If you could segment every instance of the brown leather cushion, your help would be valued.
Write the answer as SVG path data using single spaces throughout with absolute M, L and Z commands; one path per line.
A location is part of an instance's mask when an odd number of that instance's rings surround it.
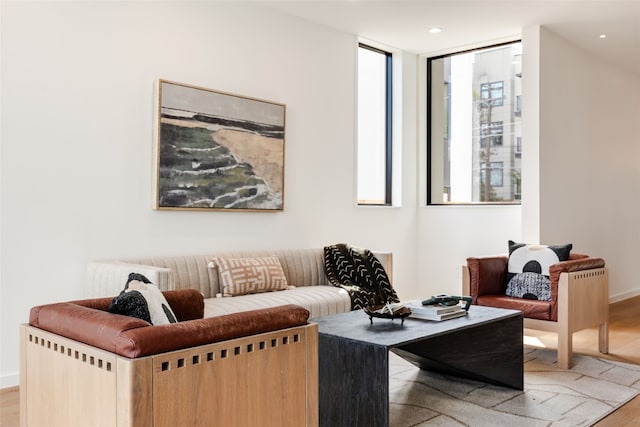
M 480 305 L 501 308 L 518 310 L 522 311 L 525 318 L 530 318 L 544 320 L 552 320 L 552 303 L 548 301 L 529 300 L 520 298 L 516 298 L 503 295 L 485 295 L 477 297 L 477 304 Z
M 121 332 L 133 329 L 140 329 L 151 328 L 150 323 L 137 318 L 114 314 L 104 311 L 69 302 L 64 302 L 33 307 L 30 312 L 29 324 L 33 326 L 73 340 L 97 347 L 111 352 L 133 358 L 118 351 L 122 344 Z
M 139 357 L 187 348 L 294 327 L 307 324 L 310 312 L 304 308 L 296 305 L 285 305 L 276 307 L 254 310 L 166 325 L 159 325 L 129 330 L 122 332 L 124 346 L 119 349 L 127 357 Z
M 29 325 L 126 357 L 133 358 L 171 351 L 303 325 L 307 323 L 310 312 L 301 306 L 287 305 L 220 316 L 183 321 L 173 324 L 153 326 L 141 319 L 109 313 L 106 309 L 112 298 L 96 299 L 43 305 L 31 308 Z M 176 314 L 181 321 L 204 310 L 197 305 L 189 315 L 189 310 L 181 306 L 194 299 L 182 290 L 166 296 L 173 309 L 176 302 L 178 309 Z M 198 293 L 200 302 L 203 297 Z
M 474 305 L 476 296 L 487 295 L 503 294 L 506 287 L 506 279 L 508 258 L 505 256 L 499 256 L 495 257 L 473 258 L 467 258 L 467 262 L 469 269 L 470 277 L 471 295 L 474 299 Z

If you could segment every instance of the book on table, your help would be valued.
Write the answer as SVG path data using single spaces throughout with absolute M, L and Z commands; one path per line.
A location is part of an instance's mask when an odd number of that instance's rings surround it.
M 465 316 L 467 312 L 463 309 L 460 310 L 439 315 L 433 315 L 416 313 L 412 313 L 409 317 L 417 319 L 429 320 L 438 321 L 442 321 Z
M 410 316 L 412 318 L 440 321 L 465 316 L 467 312 L 462 306 L 458 304 L 450 306 L 436 304 L 430 305 L 422 305 L 420 301 L 410 301 L 404 304 L 406 307 L 410 308 L 412 312 Z

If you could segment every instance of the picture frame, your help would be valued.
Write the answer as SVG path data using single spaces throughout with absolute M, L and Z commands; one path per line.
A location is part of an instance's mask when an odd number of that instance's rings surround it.
M 285 121 L 286 105 L 277 103 L 218 91 L 201 87 L 159 79 L 157 90 L 156 132 L 154 148 L 154 209 L 161 210 L 226 211 L 277 212 L 284 210 Z

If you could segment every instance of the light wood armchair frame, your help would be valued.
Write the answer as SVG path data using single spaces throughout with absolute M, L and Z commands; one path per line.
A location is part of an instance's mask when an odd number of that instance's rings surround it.
M 21 355 L 21 377 L 20 390 L 21 426 L 154 426 L 278 426 L 318 426 L 318 373 L 317 324 L 300 326 L 151 356 L 130 359 L 27 325 L 20 325 Z
M 557 321 L 550 321 L 528 318 L 524 317 L 524 328 L 554 332 L 558 334 L 558 368 L 565 369 L 570 369 L 573 343 L 573 333 L 587 328 L 598 327 L 598 346 L 599 352 L 604 354 L 608 353 L 609 339 L 608 325 L 609 311 L 609 298 L 608 271 L 606 267 L 561 273 L 558 282 L 558 291 L 557 304 L 558 312 Z M 470 273 L 467 265 L 462 265 L 463 295 L 470 295 Z

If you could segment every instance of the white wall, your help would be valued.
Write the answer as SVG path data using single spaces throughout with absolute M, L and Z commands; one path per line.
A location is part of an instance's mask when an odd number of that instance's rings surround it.
M 207 252 L 228 249 L 291 248 L 315 247 L 341 242 L 394 252 L 394 283 L 402 298 L 419 298 L 442 292 L 460 292 L 460 266 L 467 256 L 506 252 L 506 240 L 521 238 L 521 208 L 516 206 L 474 207 L 424 206 L 424 128 L 417 126 L 423 90 L 424 76 L 415 55 L 402 54 L 402 206 L 390 208 L 356 207 L 354 172 L 356 37 L 275 12 L 257 4 L 222 2 L 0 2 L 1 68 L 1 159 L 0 386 L 16 384 L 18 367 L 18 324 L 26 321 L 30 306 L 82 297 L 85 266 L 92 259 Z M 285 209 L 283 213 L 159 212 L 151 209 L 152 136 L 155 79 L 163 78 L 287 104 Z M 615 214 L 630 218 L 638 206 L 631 193 L 611 202 L 611 192 L 598 192 L 599 211 L 588 218 L 610 227 L 628 244 L 638 233 L 627 220 L 625 236 Z M 605 161 L 619 166 L 617 184 L 627 192 L 639 175 L 636 167 L 623 154 Z M 609 118 L 618 125 L 615 145 L 638 137 L 617 115 Z M 632 82 L 632 78 L 603 66 L 619 80 L 611 100 Z M 602 236 L 600 248 L 617 244 L 607 229 L 597 229 Z M 638 96 L 637 86 L 625 102 L 631 116 Z M 629 289 L 638 288 L 637 284 L 615 280 Z M 607 259 L 624 254 L 622 248 Z
M 522 37 L 523 48 L 522 81 L 522 139 L 524 143 L 522 149 L 521 171 L 522 175 L 522 197 L 521 210 L 522 242 L 541 243 L 540 235 L 540 140 L 540 25 L 524 27 Z
M 418 276 L 419 295 L 431 295 L 443 293 L 459 295 L 462 290 L 461 266 L 466 263 L 466 257 L 508 253 L 508 240 L 520 241 L 521 235 L 520 206 L 428 206 L 419 208 L 417 232 L 420 237 L 417 250 L 419 271 Z
M 355 68 L 357 38 L 284 15 L 259 5 L 211 2 L 2 2 L 2 55 L 2 144 L 1 365 L 2 387 L 18 383 L 18 324 L 27 321 L 30 306 L 83 297 L 83 278 L 88 260 L 145 255 L 200 253 L 229 249 L 286 248 L 316 247 L 341 242 L 395 252 L 395 285 L 402 296 L 416 281 L 414 183 L 409 184 L 401 208 L 369 209 L 354 206 Z M 151 210 L 154 86 L 158 77 L 287 104 L 285 212 L 279 213 L 173 212 Z M 404 173 L 409 183 L 414 175 L 415 122 L 413 118 L 402 123 L 414 137 L 403 144 L 410 166 Z M 415 80 L 415 56 L 406 56 L 410 82 Z M 415 117 L 415 102 L 406 102 L 409 118 Z
M 358 207 L 354 206 L 355 70 L 357 38 L 252 4 L 185 2 L 148 3 L 144 2 L 2 2 L 1 34 L 2 38 L 2 168 L 1 377 L 3 386 L 17 383 L 18 357 L 18 324 L 26 321 L 30 306 L 82 297 L 85 266 L 88 260 L 238 249 L 315 247 L 341 242 L 394 252 L 394 284 L 402 298 L 421 298 L 437 292 L 459 293 L 459 265 L 468 254 L 496 250 L 495 229 L 517 229 L 518 213 L 512 209 L 479 211 L 437 209 L 430 215 L 418 208 L 416 98 L 417 56 L 403 53 L 400 65 L 402 88 L 399 99 L 402 171 L 401 206 L 392 208 Z M 151 210 L 152 133 L 155 80 L 163 78 L 287 104 L 285 209 L 283 213 L 161 212 Z
M 615 300 L 640 294 L 640 283 L 635 267 L 638 251 L 634 249 L 640 240 L 638 213 L 640 209 L 640 129 L 637 122 L 640 117 L 640 76 L 628 73 L 578 48 L 543 27 L 540 39 L 540 241 L 548 243 L 574 243 L 574 251 L 604 257 L 610 269 L 610 296 Z

